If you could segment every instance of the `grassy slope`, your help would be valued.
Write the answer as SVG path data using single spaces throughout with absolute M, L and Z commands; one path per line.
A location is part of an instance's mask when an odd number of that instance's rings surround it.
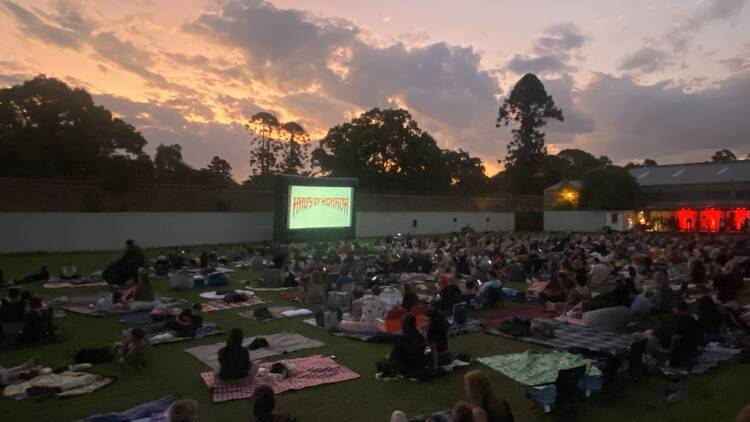
M 293 331 L 326 342 L 326 347 L 291 354 L 290 357 L 319 353 L 337 355 L 337 360 L 362 375 L 359 380 L 283 394 L 278 400 L 280 409 L 293 413 L 302 421 L 327 421 L 340 420 L 385 421 L 393 409 L 402 409 L 411 415 L 431 412 L 451 407 L 457 399 L 463 397 L 461 378 L 463 371 L 423 384 L 408 382 L 385 383 L 374 380 L 374 362 L 389 352 L 390 346 L 369 344 L 328 335 L 322 330 L 303 324 L 297 319 L 260 323 L 241 318 L 230 310 L 206 314 L 205 319 L 219 324 L 226 329 L 239 326 L 249 335 L 286 331 Z M 32 401 L 14 402 L 0 397 L 0 413 L 5 421 L 37 420 L 52 421 L 70 421 L 99 412 L 124 410 L 134 405 L 172 393 L 199 401 L 201 421 L 234 421 L 249 420 L 251 402 L 242 400 L 214 405 L 197 374 L 207 368 L 182 350 L 195 345 L 219 342 L 224 338 L 214 337 L 195 342 L 160 346 L 151 350 L 151 364 L 145 372 L 136 375 L 123 373 L 113 365 L 96 366 L 95 372 L 119 378 L 115 384 L 90 395 L 62 400 L 54 399 L 39 404 Z M 661 400 L 666 381 L 655 377 L 626 387 L 622 396 L 612 403 L 605 403 L 597 397 L 591 399 L 582 421 L 718 421 L 731 420 L 741 407 L 749 402 L 750 366 L 733 362 L 699 377 L 692 377 L 685 383 L 689 399 L 669 408 Z M 58 322 L 67 336 L 67 342 L 22 351 L 0 352 L 0 361 L 5 367 L 20 363 L 32 356 L 39 356 L 46 365 L 57 366 L 70 363 L 71 350 L 82 347 L 105 345 L 117 339 L 122 324 L 111 318 L 94 318 L 69 314 Z M 54 272 L 70 257 L 83 273 L 90 273 L 117 257 L 120 253 L 75 253 L 71 254 L 38 254 L 0 255 L 0 265 L 7 278 L 17 278 L 45 264 Z M 455 352 L 466 352 L 476 357 L 523 351 L 535 346 L 477 333 L 451 339 L 451 349 Z M 525 398 L 525 391 L 520 385 L 476 363 L 470 368 L 480 368 L 490 375 L 497 393 L 509 400 L 518 421 L 548 420 L 535 405 Z M 54 293 L 33 285 L 33 291 L 47 295 L 93 293 L 92 289 L 67 289 Z M 196 301 L 198 292 L 168 293 Z M 240 272 L 231 274 L 233 282 L 250 277 L 251 273 Z M 262 292 L 262 296 L 279 304 L 283 302 L 276 294 Z M 167 294 L 163 280 L 153 283 L 159 292 Z M 147 251 L 152 257 L 157 251 Z

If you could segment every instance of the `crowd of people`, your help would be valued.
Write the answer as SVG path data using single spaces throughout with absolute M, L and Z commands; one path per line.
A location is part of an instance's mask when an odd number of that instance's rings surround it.
M 231 250 L 222 255 L 215 250 L 194 255 L 189 250 L 162 252 L 155 261 L 147 261 L 142 250 L 130 239 L 122 258 L 104 269 L 103 278 L 117 289 L 94 305 L 105 311 L 128 307 L 131 302 L 155 299 L 149 274 L 164 276 L 182 268 L 204 269 L 239 261 L 260 273 L 262 287 L 294 287 L 309 308 L 338 316 L 337 325 L 346 310 L 350 322 L 370 324 L 398 317 L 398 332 L 388 359 L 377 363 L 378 370 L 394 373 L 411 379 L 424 380 L 441 374 L 440 368 L 452 362 L 448 333 L 451 322 L 460 319 L 460 310 L 496 306 L 509 286 L 564 318 L 620 333 L 631 323 L 646 321 L 647 329 L 635 334 L 648 341 L 648 353 L 657 358 L 667 357 L 672 365 L 689 365 L 707 341 L 731 341 L 740 333 L 749 333 L 750 315 L 737 301 L 750 271 L 750 243 L 745 236 L 647 233 L 571 234 L 513 234 L 464 232 L 441 238 L 421 238 L 399 235 L 366 244 L 356 242 L 312 243 L 302 246 L 266 246 Z M 452 413 L 455 421 L 513 421 L 509 403 L 495 395 L 487 378 L 477 370 L 465 375 L 466 400 L 457 402 Z M 13 288 L 0 306 L 2 322 L 23 322 L 18 338 L 33 338 L 48 329 L 42 300 Z M 234 328 L 218 356 L 220 366 L 215 378 L 223 383 L 247 383 L 260 374 L 258 367 L 250 361 L 242 330 Z M 147 342 L 143 330 L 133 329 L 117 346 L 118 363 L 125 369 L 139 371 L 146 365 Z M 190 337 L 203 324 L 199 312 L 187 309 L 165 324 L 181 336 Z M 287 415 L 273 415 L 273 391 L 256 391 L 254 412 L 258 421 L 289 420 Z M 186 401 L 173 405 L 174 420 L 189 421 L 197 409 L 194 402 Z M 78 277 L 78 269 L 68 261 L 59 274 L 64 280 Z M 392 414 L 392 421 L 405 420 L 406 415 L 398 410 Z M 133 286 L 123 292 L 119 288 L 132 281 Z M 26 366 L 11 370 L 20 373 L 31 368 Z

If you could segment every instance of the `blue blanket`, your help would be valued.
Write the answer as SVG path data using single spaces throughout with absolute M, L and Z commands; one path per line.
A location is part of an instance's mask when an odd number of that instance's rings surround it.
M 123 412 L 115 413 L 107 413 L 94 415 L 76 422 L 128 422 L 135 421 L 139 419 L 144 419 L 153 422 L 166 422 L 168 409 L 177 399 L 174 395 L 168 395 L 158 400 L 144 403 Z

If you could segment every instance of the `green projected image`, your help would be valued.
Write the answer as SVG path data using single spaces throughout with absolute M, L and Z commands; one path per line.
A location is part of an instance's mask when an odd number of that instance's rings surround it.
M 290 185 L 289 192 L 288 227 L 290 230 L 301 229 L 328 228 L 341 228 L 350 227 L 352 220 L 352 199 L 353 187 L 308 186 Z

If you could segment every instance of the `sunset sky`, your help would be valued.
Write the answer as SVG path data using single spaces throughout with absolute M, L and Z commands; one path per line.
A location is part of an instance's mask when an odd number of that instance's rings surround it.
M 549 151 L 578 147 L 621 163 L 650 157 L 664 163 L 706 160 L 716 149 L 728 148 L 743 157 L 750 153 L 750 9 L 745 0 L 570 0 L 503 1 L 499 0 L 382 0 L 375 2 L 346 0 L 202 1 L 195 0 L 65 1 L 0 1 L 0 86 L 9 86 L 42 73 L 90 91 L 98 101 L 143 131 L 151 154 L 159 143 L 181 143 L 186 161 L 203 167 L 217 154 L 233 164 L 235 179 L 244 180 L 248 174 L 249 136 L 241 123 L 260 109 L 277 114 L 284 121 L 298 121 L 318 139 L 330 127 L 372 107 L 405 107 L 443 147 L 466 149 L 486 162 L 490 175 L 499 169 L 496 159 L 503 158 L 510 131 L 494 128 L 499 102 L 525 72 L 537 73 L 562 110 L 566 121 L 547 127 Z

